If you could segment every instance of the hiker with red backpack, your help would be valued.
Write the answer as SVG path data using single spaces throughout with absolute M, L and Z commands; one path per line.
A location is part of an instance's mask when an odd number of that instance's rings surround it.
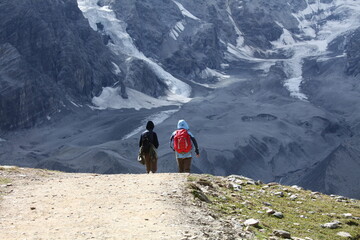
M 156 150 L 159 146 L 157 135 L 153 130 L 155 126 L 153 122 L 152 121 L 148 121 L 146 127 L 147 130 L 142 133 L 140 138 L 139 145 L 140 150 L 139 151 L 139 156 L 138 158 L 140 163 L 145 164 L 147 173 L 156 173 L 157 169 L 157 161 L 158 159 Z
M 189 127 L 185 120 L 179 120 L 177 127 L 178 129 L 172 133 L 170 140 L 170 146 L 175 152 L 176 157 L 178 165 L 179 172 L 181 173 L 185 172 L 189 173 L 190 171 L 192 156 L 192 143 L 194 144 L 196 156 L 199 157 L 199 151 L 197 142 L 195 138 L 191 132 L 189 131 Z

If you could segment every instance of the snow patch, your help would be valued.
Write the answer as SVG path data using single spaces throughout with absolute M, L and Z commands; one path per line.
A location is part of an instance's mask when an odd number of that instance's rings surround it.
M 226 69 L 229 68 L 230 65 L 226 63 L 224 63 L 220 64 L 220 65 L 222 69 Z
M 170 31 L 169 36 L 173 38 L 174 40 L 178 40 L 176 39 L 178 38 L 180 33 L 184 31 L 185 27 L 183 22 L 182 21 L 178 21 L 180 22 L 177 22 L 175 26 Z
M 229 2 L 227 2 L 227 12 L 230 20 L 234 28 L 236 33 L 238 36 L 238 37 L 236 41 L 236 47 L 239 48 L 244 47 L 244 39 L 243 34 L 239 29 L 236 24 L 236 23 L 233 18 L 232 15 L 231 10 L 229 4 Z
M 112 62 L 112 63 L 114 67 L 114 72 L 117 76 L 118 75 L 122 72 L 121 71 L 119 67 L 116 63 Z
M 77 104 L 74 102 L 70 100 L 69 100 L 71 104 L 72 104 L 76 107 L 82 107 L 82 105 L 78 104 Z
M 172 1 L 177 5 L 181 12 L 184 17 L 186 17 L 196 20 L 201 20 L 192 14 L 186 9 L 185 8 L 182 4 L 174 0 Z
M 277 41 L 275 41 L 271 42 L 272 45 L 277 48 L 283 47 L 285 45 L 294 45 L 296 42 L 292 36 L 292 34 L 279 23 L 276 23 L 283 29 L 283 33 Z
M 241 59 L 253 61 L 263 61 L 262 59 L 258 59 L 253 57 L 253 52 L 254 52 L 252 48 L 248 46 L 245 46 L 241 48 L 237 48 L 237 47 L 230 43 L 228 43 L 227 46 L 227 53 L 231 53 L 229 54 L 231 55 L 227 54 L 227 60 Z
M 203 70 L 200 74 L 201 77 L 204 78 L 215 77 L 219 79 L 225 79 L 230 77 L 230 76 L 223 73 L 217 71 L 213 69 L 207 68 Z
M 148 121 L 151 121 L 156 125 L 160 124 L 170 117 L 172 115 L 181 109 L 179 107 L 178 109 L 172 110 L 163 111 L 152 115 L 147 118 L 144 120 L 142 122 L 140 126 L 128 134 L 124 136 L 122 140 L 128 139 L 133 136 L 139 133 L 144 130 L 144 127 Z
M 128 98 L 126 99 L 122 98 L 119 94 L 121 88 L 104 87 L 101 95 L 92 99 L 92 103 L 97 107 L 95 108 L 101 110 L 110 108 L 111 109 L 133 108 L 139 110 L 143 108 L 148 109 L 154 108 L 162 106 L 177 105 L 182 101 L 188 101 L 188 99 L 184 99 L 176 98 L 176 101 L 170 101 L 167 99 L 157 99 L 143 93 L 127 87 L 127 92 Z

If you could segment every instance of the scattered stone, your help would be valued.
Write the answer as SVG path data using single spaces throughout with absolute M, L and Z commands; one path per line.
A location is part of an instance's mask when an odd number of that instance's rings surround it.
M 292 200 L 293 201 L 297 199 L 299 197 L 295 194 L 294 194 L 289 197 L 291 201 Z
M 263 182 L 260 180 L 259 180 L 254 183 L 257 185 L 263 185 Z
M 269 215 L 271 215 L 275 213 L 276 212 L 272 209 L 269 209 L 265 212 Z
M 273 194 L 280 197 L 284 197 L 284 193 L 280 191 L 281 192 L 276 192 Z
M 272 214 L 273 216 L 281 219 L 281 218 L 285 218 L 284 217 L 283 213 L 279 212 L 276 212 Z
M 340 200 L 349 200 L 349 199 L 343 196 L 336 196 L 335 199 Z
M 268 202 L 264 202 L 262 203 L 266 206 L 272 206 L 272 204 Z
M 351 221 L 347 221 L 346 224 L 350 226 L 359 226 L 359 223 L 358 223 L 354 221 L 350 220 Z
M 268 202 L 264 202 L 262 203 L 266 206 L 272 206 L 272 204 Z
M 338 232 L 337 235 L 341 237 L 348 238 L 352 238 L 352 236 L 347 232 Z
M 246 182 L 248 185 L 256 185 L 255 182 L 256 181 L 250 180 Z
M 245 221 L 244 224 L 246 226 L 252 226 L 257 227 L 259 224 L 259 220 L 253 219 L 249 219 Z
M 291 187 L 299 191 L 302 190 L 303 190 L 303 188 L 299 186 L 295 185 L 291 186 Z
M 270 240 L 278 240 L 278 238 L 273 236 L 271 236 L 267 239 Z
M 247 200 L 245 200 L 245 201 L 240 204 L 247 206 L 248 205 L 255 205 L 253 203 Z
M 205 186 L 209 186 L 207 187 L 213 188 L 213 184 L 209 181 L 205 179 L 200 179 L 196 182 L 199 184 Z
M 280 184 L 275 182 L 271 182 L 266 185 L 271 186 L 275 186 Z
M 36 207 L 30 207 L 31 210 L 36 210 Z
M 291 234 L 289 232 L 282 230 L 274 230 L 273 233 L 275 236 L 283 238 L 286 238 L 290 239 L 291 238 Z
M 210 199 L 204 194 L 200 188 L 199 188 L 194 184 L 192 185 L 191 186 L 193 190 L 192 191 L 193 196 L 204 202 L 211 203 Z
M 242 189 L 241 185 L 239 185 L 235 183 L 229 183 L 227 187 L 227 188 L 231 189 L 235 191 L 240 191 Z
M 347 218 L 352 218 L 352 214 L 350 213 L 345 213 L 341 215 L 344 217 Z
M 321 227 L 325 228 L 334 229 L 339 228 L 340 226 L 340 222 L 336 221 L 328 223 L 326 223 L 321 225 Z

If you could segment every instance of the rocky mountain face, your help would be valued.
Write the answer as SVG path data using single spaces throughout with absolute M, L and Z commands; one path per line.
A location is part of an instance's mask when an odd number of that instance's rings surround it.
M 186 119 L 200 146 L 201 158 L 193 160 L 193 171 L 221 175 L 240 174 L 267 182 L 276 181 L 286 184 L 298 184 L 314 190 L 360 198 L 359 183 L 360 104 L 359 60 L 360 28 L 360 5 L 355 1 L 322 0 L 280 1 L 252 0 L 209 0 L 205 1 L 161 0 L 74 0 L 45 2 L 45 9 L 30 1 L 3 1 L 0 6 L 2 19 L 7 19 L 0 23 L 0 78 L 1 126 L 5 131 L 0 138 L 0 163 L 47 168 L 70 171 L 111 173 L 143 172 L 142 167 L 136 165 L 138 138 L 147 120 L 154 120 L 160 141 L 159 156 L 159 172 L 177 171 L 174 156 L 167 142 L 179 119 Z M 43 124 L 24 131 L 7 131 L 12 129 L 33 126 L 47 116 Z
M 0 125 L 2 129 L 14 129 L 33 126 L 37 122 L 56 112 L 72 101 L 77 102 L 89 102 L 93 96 L 97 95 L 101 92 L 102 86 L 108 85 L 118 81 L 117 77 L 113 72 L 111 52 L 102 43 L 99 35 L 92 31 L 82 13 L 78 8 L 76 1 L 66 0 L 64 1 L 45 1 L 41 2 L 25 1 L 4 1 L 0 3 L 1 28 L 0 43 L 1 58 L 0 79 L 1 88 L 0 105 L 1 118 Z

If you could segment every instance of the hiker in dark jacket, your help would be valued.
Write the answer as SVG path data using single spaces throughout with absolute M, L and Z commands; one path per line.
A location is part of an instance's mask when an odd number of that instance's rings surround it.
M 140 138 L 139 145 L 140 151 L 139 155 L 144 159 L 147 173 L 151 173 L 149 172 L 155 173 L 157 170 L 157 154 L 156 150 L 159 146 L 157 135 L 153 130 L 155 126 L 154 125 L 153 121 L 148 121 L 146 127 L 147 130 L 142 133 Z
M 179 129 L 172 133 L 170 140 L 170 146 L 175 152 L 176 157 L 178 165 L 179 172 L 181 173 L 185 172 L 189 173 L 190 171 L 192 156 L 192 147 L 193 149 L 191 142 L 192 142 L 195 148 L 195 152 L 197 157 L 199 157 L 199 150 L 197 142 L 193 134 L 189 131 L 189 127 L 185 120 L 179 120 L 177 127 Z

